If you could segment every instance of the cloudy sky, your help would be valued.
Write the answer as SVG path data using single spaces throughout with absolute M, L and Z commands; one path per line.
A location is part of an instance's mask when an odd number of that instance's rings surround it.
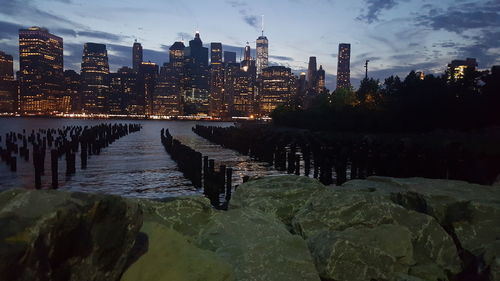
M 36 25 L 47 27 L 53 33 L 64 38 L 65 68 L 79 71 L 83 46 L 85 42 L 107 43 L 112 71 L 123 65 L 131 65 L 131 46 L 136 38 L 145 48 L 145 59 L 161 64 L 168 60 L 167 49 L 174 41 L 191 39 L 195 31 L 199 29 L 203 43 L 222 42 L 225 50 L 240 51 L 248 41 L 254 49 L 256 37 L 260 35 L 261 15 L 265 15 L 265 35 L 269 38 L 271 64 L 290 66 L 296 73 L 306 69 L 309 56 L 316 56 L 327 72 L 327 86 L 334 89 L 337 66 L 338 43 L 351 43 L 351 75 L 355 87 L 364 75 L 364 60 L 370 59 L 369 76 L 382 79 L 393 74 L 404 76 L 412 69 L 429 73 L 442 73 L 447 63 L 454 59 L 477 58 L 481 69 L 485 69 L 500 63 L 500 0 L 353 0 L 349 1 L 331 0 L 189 0 L 26 0 L 0 0 L 0 49 L 15 56 L 17 70 L 18 48 L 18 29 Z

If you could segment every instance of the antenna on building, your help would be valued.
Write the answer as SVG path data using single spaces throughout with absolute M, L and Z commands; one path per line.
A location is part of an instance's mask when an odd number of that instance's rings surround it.
M 368 77 L 368 64 L 370 60 L 366 60 L 365 65 L 365 78 L 367 81 Z
M 264 15 L 262 15 L 261 18 L 261 27 L 262 37 L 264 34 Z

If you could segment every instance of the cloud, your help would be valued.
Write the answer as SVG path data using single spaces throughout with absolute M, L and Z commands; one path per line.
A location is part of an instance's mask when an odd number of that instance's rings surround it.
M 269 58 L 281 61 L 293 61 L 295 60 L 291 57 L 284 56 L 280 56 L 270 55 Z
M 192 40 L 190 39 L 194 38 L 194 35 L 186 32 L 178 32 L 176 35 L 176 39 L 179 40 Z
M 355 18 L 360 21 L 363 21 L 370 24 L 379 20 L 380 13 L 384 10 L 389 10 L 393 8 L 398 5 L 401 0 L 364 0 L 366 8 L 362 10 L 362 14 Z
M 243 15 L 243 18 L 246 23 L 251 26 L 255 28 L 258 28 L 258 20 L 257 16 L 253 15 Z
M 242 1 L 228 0 L 230 1 L 226 1 L 230 6 L 238 10 L 239 13 L 242 17 L 243 21 L 252 27 L 259 30 L 259 26 L 258 22 L 259 16 L 253 14 L 251 10 L 250 8 L 249 10 L 247 3 L 246 3 Z
M 3 39 L 15 39 L 18 35 L 18 33 L 19 29 L 23 28 L 22 26 L 17 24 L 8 22 L 0 21 L 0 40 Z

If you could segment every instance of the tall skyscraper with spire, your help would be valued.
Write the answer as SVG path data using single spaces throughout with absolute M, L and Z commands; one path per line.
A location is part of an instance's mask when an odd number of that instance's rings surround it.
M 264 26 L 263 15 L 262 17 L 262 31 L 261 36 L 258 37 L 256 41 L 256 67 L 257 75 L 261 74 L 263 69 L 267 67 L 268 67 L 268 40 L 266 36 L 264 36 Z
M 338 61 L 337 76 L 337 88 L 346 88 L 350 87 L 350 52 L 351 48 L 350 44 L 345 43 L 341 43 L 340 45 L 339 43 Z
M 142 45 L 135 40 L 134 44 L 133 45 L 133 52 L 132 56 L 133 62 L 133 71 L 137 73 L 141 64 L 143 61 L 143 50 Z

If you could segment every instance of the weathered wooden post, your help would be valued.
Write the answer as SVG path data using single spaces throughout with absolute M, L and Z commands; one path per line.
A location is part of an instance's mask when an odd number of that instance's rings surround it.
M 57 189 L 58 187 L 58 152 L 56 149 L 52 149 L 51 152 L 51 164 L 52 182 L 52 187 L 53 189 Z

